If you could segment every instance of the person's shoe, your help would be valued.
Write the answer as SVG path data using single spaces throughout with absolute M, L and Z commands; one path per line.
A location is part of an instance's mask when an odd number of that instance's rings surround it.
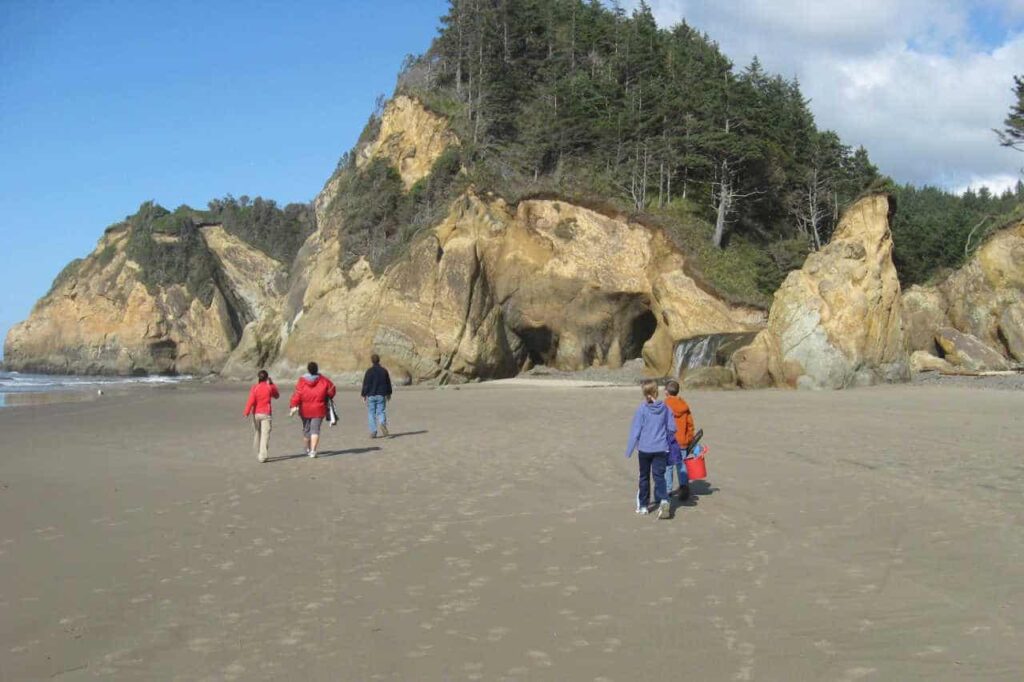
M 370 439 L 375 439 L 378 437 L 376 432 L 371 432 L 369 436 Z
M 382 424 L 381 423 L 380 429 L 381 435 L 386 438 L 390 435 L 386 425 Z
M 317 458 L 318 454 L 316 451 L 311 449 L 308 453 L 309 458 Z
M 258 457 L 258 462 L 261 463 L 265 463 L 267 460 L 267 458 L 263 457 Z
M 638 514 L 643 515 L 649 514 L 649 509 L 647 505 L 642 505 L 644 506 L 638 506 L 636 510 L 637 515 Z
M 671 517 L 671 505 L 668 500 L 664 500 L 660 503 L 658 519 L 667 519 Z

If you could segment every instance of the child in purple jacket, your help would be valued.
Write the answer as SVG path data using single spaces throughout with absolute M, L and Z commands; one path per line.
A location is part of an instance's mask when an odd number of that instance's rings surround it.
M 653 473 L 655 502 L 659 505 L 659 519 L 666 519 L 671 517 L 671 508 L 664 478 L 670 441 L 675 439 L 676 426 L 672 413 L 662 401 L 658 400 L 658 387 L 656 381 L 648 380 L 641 385 L 644 401 L 637 409 L 632 422 L 627 450 L 625 456 L 630 458 L 634 450 L 638 450 L 639 477 L 636 514 L 649 514 L 650 484 Z

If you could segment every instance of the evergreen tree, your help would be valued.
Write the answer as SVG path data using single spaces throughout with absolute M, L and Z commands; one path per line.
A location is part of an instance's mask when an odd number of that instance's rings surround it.
M 996 131 L 1003 146 L 1011 147 L 1020 151 L 1024 151 L 1024 77 L 1018 75 L 1014 77 L 1016 101 L 1012 106 L 1008 115 L 1004 122 L 1004 130 Z

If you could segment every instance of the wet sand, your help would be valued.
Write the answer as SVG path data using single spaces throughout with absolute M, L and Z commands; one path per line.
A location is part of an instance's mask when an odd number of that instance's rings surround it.
M 889 387 L 832 393 L 700 392 L 688 396 L 711 449 L 708 480 L 668 522 L 633 514 L 635 463 L 621 454 L 638 390 L 514 384 L 401 391 L 391 408 L 393 440 L 369 440 L 357 394 L 341 395 L 342 425 L 326 432 L 321 459 L 300 457 L 299 429 L 279 400 L 270 463 L 258 465 L 242 410 L 245 387 L 218 386 L 142 389 L 86 403 L 7 408 L 0 416 L 0 679 L 361 680 L 1019 680 L 1024 658 L 1024 393 L 928 386 Z

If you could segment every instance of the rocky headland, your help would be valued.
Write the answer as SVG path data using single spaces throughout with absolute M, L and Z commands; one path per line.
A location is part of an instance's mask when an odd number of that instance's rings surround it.
M 423 191 L 459 141 L 446 120 L 411 97 L 398 96 L 384 110 L 376 135 L 356 148 L 350 168 L 332 175 L 314 202 L 315 224 L 291 262 L 283 262 L 217 224 L 196 224 L 197 242 L 211 268 L 204 287 L 153 281 L 128 245 L 140 224 L 130 219 L 107 230 L 92 254 L 66 268 L 26 321 L 13 328 L 5 341 L 6 363 L 10 369 L 47 372 L 119 374 L 170 373 L 249 377 L 259 366 L 291 374 L 315 357 L 326 372 L 356 372 L 375 351 L 400 379 L 449 383 L 508 377 L 540 365 L 562 372 L 596 368 L 615 369 L 642 360 L 647 375 L 681 375 L 688 386 L 835 388 L 907 380 L 911 369 L 1006 369 L 1024 358 L 1024 223 L 990 237 L 968 264 L 937 286 L 901 290 L 892 258 L 891 201 L 885 194 L 869 194 L 847 208 L 831 240 L 785 279 L 768 311 L 728 301 L 698 276 L 685 250 L 661 229 L 614 210 L 548 196 L 514 202 L 468 185 L 445 200 L 433 224 L 410 235 L 386 260 L 375 258 L 373 245 L 359 253 L 344 198 L 351 183 L 383 166 L 405 196 Z M 144 235 L 156 246 L 171 247 L 179 235 L 159 231 Z

